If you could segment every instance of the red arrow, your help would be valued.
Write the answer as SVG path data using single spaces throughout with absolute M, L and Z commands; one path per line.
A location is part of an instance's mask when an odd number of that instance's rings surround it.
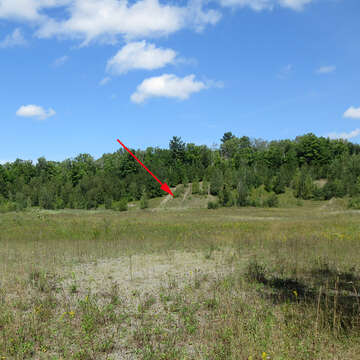
M 150 173 L 155 179 L 156 181 L 160 183 L 161 187 L 161 189 L 173 196 L 174 196 L 169 187 L 166 183 L 162 183 L 144 164 L 125 146 L 118 138 L 117 140 L 121 146 L 123 146 L 126 151 L 142 166 L 144 167 L 146 171 Z

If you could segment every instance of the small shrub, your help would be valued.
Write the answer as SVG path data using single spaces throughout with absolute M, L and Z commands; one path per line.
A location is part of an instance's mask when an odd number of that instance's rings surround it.
M 192 184 L 192 194 L 198 194 L 200 193 L 200 189 L 199 182 L 197 178 L 195 178 Z
M 350 198 L 348 202 L 348 208 L 356 209 L 360 209 L 360 197 L 352 197 L 354 198 Z
M 15 203 L 10 201 L 6 201 L 1 204 L 0 205 L 0 213 L 4 213 L 14 211 L 18 208 L 17 207 Z
M 141 197 L 140 202 L 140 209 L 145 209 L 149 207 L 149 203 L 147 195 L 145 191 L 146 190 L 144 190 Z
M 174 194 L 174 198 L 177 198 L 183 195 L 185 190 L 184 187 L 184 185 L 180 184 L 182 185 L 178 185 L 175 190 L 173 194 Z
M 106 199 L 105 197 L 104 206 L 105 204 L 105 209 L 110 209 L 112 208 L 112 204 L 113 200 L 109 197 L 107 197 Z
M 49 273 L 36 269 L 29 273 L 29 281 L 32 286 L 42 292 L 47 293 L 52 291 L 56 291 L 58 288 L 57 283 L 58 279 L 56 275 L 51 273 Z
M 128 209 L 128 203 L 126 198 L 123 198 L 118 201 L 114 201 L 112 204 L 112 209 L 116 211 L 127 211 Z
M 264 266 L 263 265 L 258 263 L 257 260 L 252 260 L 247 266 L 247 267 L 245 271 L 245 276 L 248 281 L 255 282 L 265 282 L 266 278 L 265 276 L 266 272 L 266 270 Z
M 202 185 L 202 194 L 204 195 L 208 195 L 209 189 L 209 184 L 207 180 L 205 179 L 204 178 Z
M 271 193 L 267 199 L 266 198 L 265 204 L 269 207 L 277 207 L 279 203 L 279 201 L 277 195 L 275 193 Z
M 219 208 L 219 203 L 216 201 L 209 201 L 208 204 L 208 209 L 215 209 Z
M 277 195 L 273 192 L 270 192 L 266 191 L 265 187 L 266 186 L 262 185 L 260 187 L 251 189 L 247 200 L 251 206 L 260 207 L 273 207 L 278 206 L 279 202 Z
M 22 193 L 21 192 L 17 192 L 15 197 L 16 199 L 16 211 L 22 211 L 26 209 L 27 207 L 27 200 L 26 196 Z

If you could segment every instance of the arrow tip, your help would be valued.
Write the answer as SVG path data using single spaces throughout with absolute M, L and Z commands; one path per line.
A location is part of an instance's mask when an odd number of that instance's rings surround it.
M 174 196 L 169 187 L 166 183 L 163 183 L 161 187 L 161 189 L 173 196 Z

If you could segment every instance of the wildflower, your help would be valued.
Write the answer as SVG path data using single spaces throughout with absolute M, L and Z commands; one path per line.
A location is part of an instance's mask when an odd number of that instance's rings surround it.
M 267 359 L 267 355 L 266 352 L 262 352 L 262 360 L 266 360 Z
M 70 311 L 68 314 L 72 317 L 74 317 L 75 313 L 74 311 Z
M 298 297 L 298 294 L 296 290 L 294 290 L 293 293 L 295 296 L 296 297 Z

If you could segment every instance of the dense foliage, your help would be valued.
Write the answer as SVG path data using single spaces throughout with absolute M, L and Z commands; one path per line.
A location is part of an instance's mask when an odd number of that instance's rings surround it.
M 151 148 L 134 151 L 137 157 L 160 178 L 172 186 L 183 183 L 186 187 L 189 181 L 195 184 L 193 194 L 208 192 L 198 185 L 201 180 L 212 195 L 217 195 L 220 205 L 229 206 L 236 205 L 277 206 L 277 195 L 285 192 L 287 188 L 292 188 L 295 196 L 304 199 L 329 199 L 333 197 L 343 197 L 347 195 L 355 199 L 360 195 L 360 145 L 343 140 L 332 140 L 309 133 L 292 140 L 266 141 L 236 136 L 227 131 L 222 138 L 220 147 L 211 149 L 204 145 L 186 144 L 178 137 L 173 137 L 169 144 L 169 149 Z M 140 200 L 143 208 L 147 207 L 147 199 L 163 195 L 158 183 L 141 168 L 127 152 L 120 150 L 111 154 L 105 154 L 96 161 L 90 154 L 81 154 L 73 159 L 67 159 L 61 162 L 49 161 L 42 157 L 34 164 L 30 161 L 18 160 L 0 166 L 0 207 L 2 211 L 23 209 L 32 206 L 39 206 L 46 209 L 74 208 L 89 209 L 101 206 L 126 211 L 128 201 Z M 355 200 L 351 202 L 356 205 L 360 202 Z

